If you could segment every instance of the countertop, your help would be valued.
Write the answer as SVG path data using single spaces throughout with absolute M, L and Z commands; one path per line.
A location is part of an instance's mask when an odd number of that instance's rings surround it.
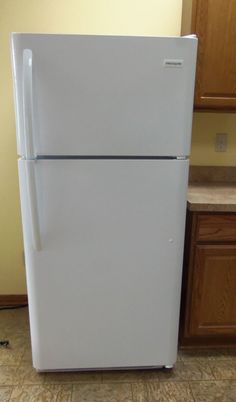
M 215 183 L 206 182 L 204 183 L 190 183 L 188 188 L 187 205 L 189 210 L 194 211 L 198 211 L 231 212 L 236 212 L 236 183 L 214 182 Z
M 225 212 L 236 212 L 236 169 L 229 167 L 200 167 L 194 166 L 190 168 L 190 180 L 187 198 L 187 208 L 192 211 Z

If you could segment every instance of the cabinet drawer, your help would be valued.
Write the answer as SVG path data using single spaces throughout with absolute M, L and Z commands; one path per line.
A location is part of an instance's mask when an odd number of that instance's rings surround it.
M 199 215 L 197 221 L 197 230 L 196 237 L 197 241 L 236 241 L 236 215 L 229 214 L 221 215 L 210 214 L 212 215 Z

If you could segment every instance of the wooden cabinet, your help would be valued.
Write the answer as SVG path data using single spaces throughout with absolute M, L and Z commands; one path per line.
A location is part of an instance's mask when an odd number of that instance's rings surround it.
M 217 214 L 207 213 L 189 212 L 187 222 L 182 298 L 180 342 L 182 346 L 201 345 L 236 345 L 236 214 L 226 213 L 221 213 Z
M 236 0 L 183 0 L 182 25 L 182 35 L 195 33 L 199 39 L 197 65 L 195 95 L 195 108 L 203 109 L 224 110 L 236 110 L 236 9 Z

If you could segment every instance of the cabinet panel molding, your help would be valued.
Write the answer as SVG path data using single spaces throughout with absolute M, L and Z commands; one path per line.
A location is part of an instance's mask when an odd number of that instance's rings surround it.
M 191 309 L 192 313 L 190 324 L 190 334 L 194 335 L 201 335 L 236 334 L 236 245 L 196 245 L 194 273 L 193 278 L 192 301 Z

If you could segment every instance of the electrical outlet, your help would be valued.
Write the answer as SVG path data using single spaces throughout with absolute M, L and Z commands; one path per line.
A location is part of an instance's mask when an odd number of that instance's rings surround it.
M 216 133 L 215 144 L 215 151 L 218 152 L 226 152 L 227 148 L 228 133 Z

